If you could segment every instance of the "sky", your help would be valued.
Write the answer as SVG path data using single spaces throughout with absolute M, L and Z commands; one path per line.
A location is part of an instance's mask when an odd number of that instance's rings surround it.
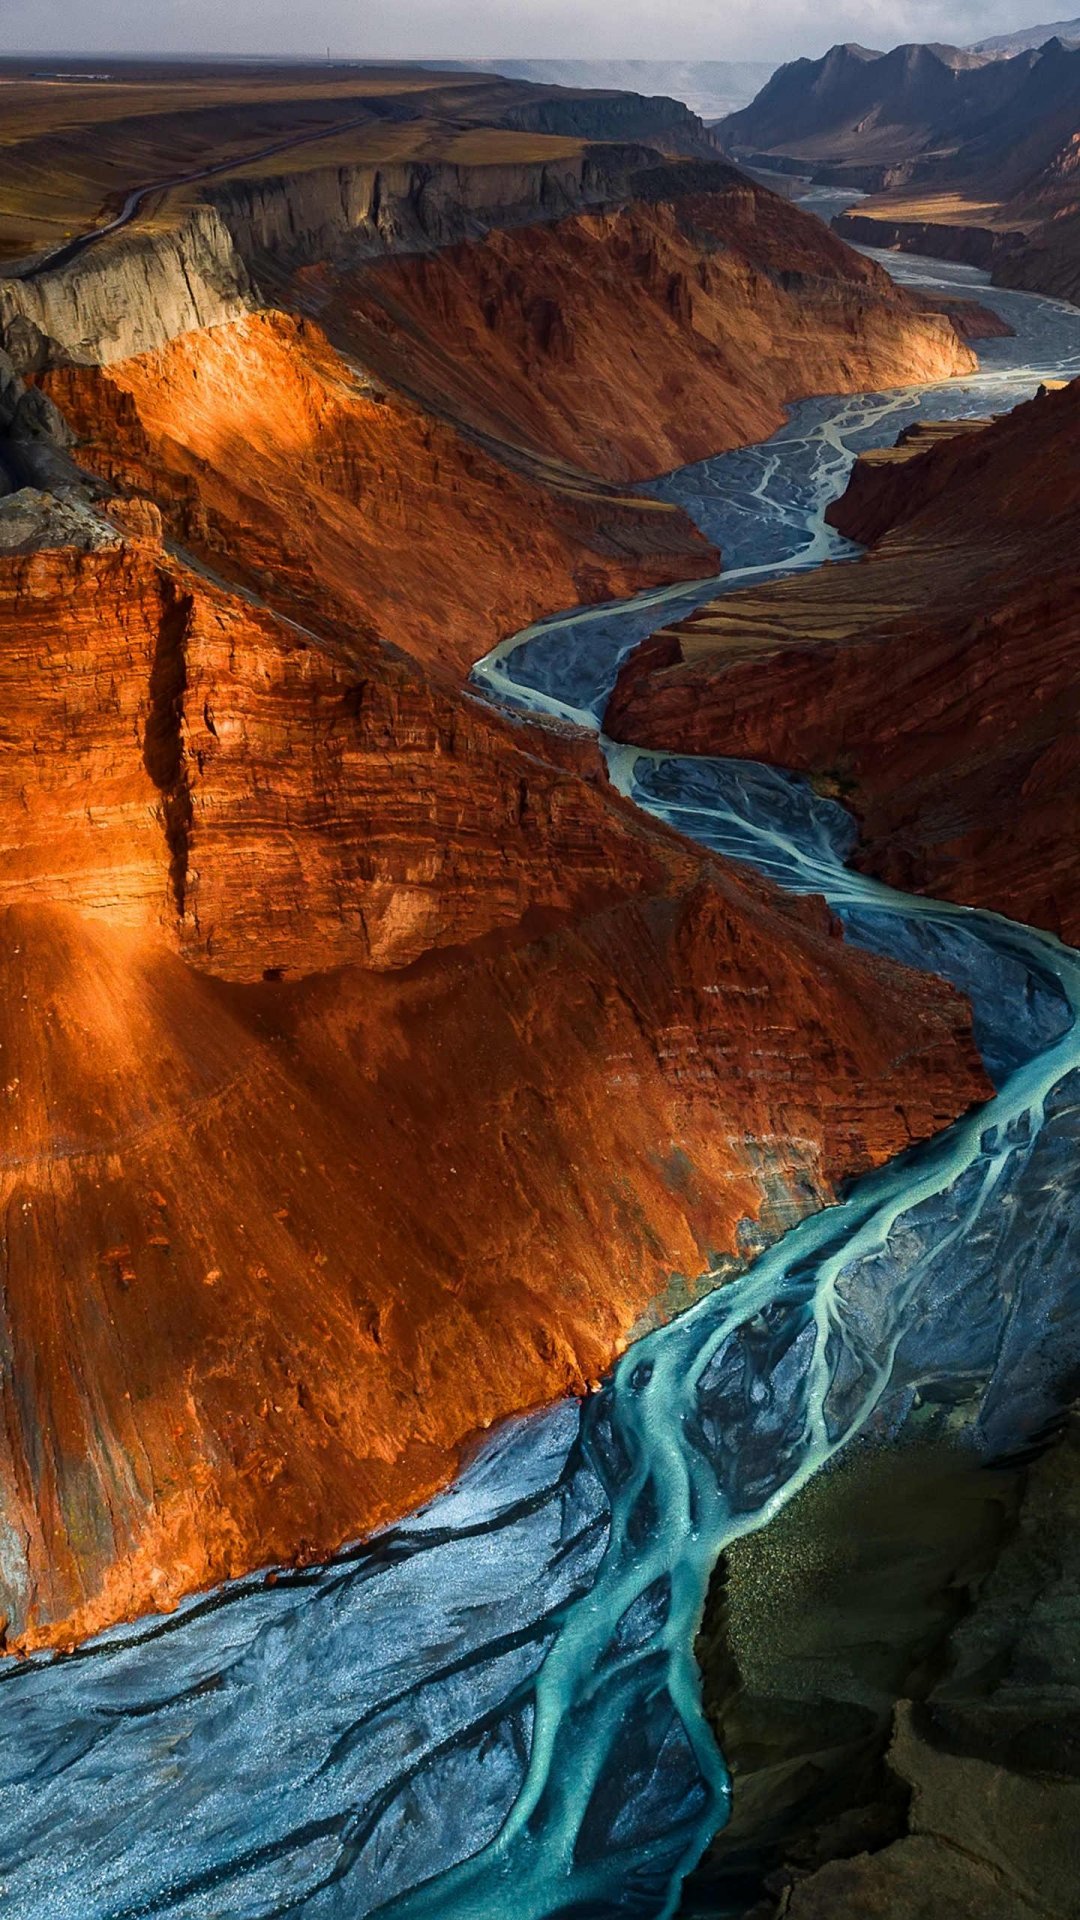
M 17 50 L 324 54 L 328 44 L 337 57 L 478 58 L 534 57 L 780 60 L 819 53 L 841 39 L 884 48 L 907 40 L 941 40 L 957 44 L 1069 14 L 1069 4 L 1023 0 L 616 0 L 412 0 L 232 0 L 0 0 L 0 49 Z

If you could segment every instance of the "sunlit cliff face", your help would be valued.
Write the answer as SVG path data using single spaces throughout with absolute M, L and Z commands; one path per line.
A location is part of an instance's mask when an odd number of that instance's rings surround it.
M 718 1256 L 734 1254 L 755 1217 L 763 1235 L 830 1195 L 835 1176 L 884 1159 L 983 1090 L 961 1004 L 947 990 L 845 953 L 823 913 L 780 910 L 765 892 L 706 874 L 680 881 L 678 860 L 657 893 L 536 939 L 390 977 L 351 968 L 305 982 L 229 986 L 182 962 L 162 940 L 40 901 L 5 911 L 5 985 L 0 1030 L 10 1151 L 3 1174 L 5 1239 L 4 1334 L 21 1390 L 7 1398 L 2 1469 L 7 1521 L 22 1549 L 4 1568 L 10 1645 L 55 1645 L 261 1565 L 324 1552 L 399 1513 L 445 1480 L 465 1439 L 506 1411 L 582 1388 L 602 1372 L 676 1271 L 692 1285 Z
M 748 262 L 688 304 L 669 279 L 698 253 L 671 213 L 567 224 L 565 314 L 544 338 L 474 306 L 490 264 L 464 249 L 416 356 L 429 412 L 341 354 L 313 320 L 264 311 L 181 334 L 137 358 L 43 375 L 104 492 L 75 539 L 43 531 L 0 563 L 0 670 L 8 751 L 0 757 L 1 905 L 9 930 L 0 1042 L 14 1149 L 6 1170 L 5 1337 L 14 1356 L 0 1475 L 15 1554 L 1 1603 L 11 1646 L 57 1645 L 259 1566 L 322 1554 L 405 1510 L 448 1478 L 470 1437 L 508 1412 L 586 1387 L 647 1317 L 661 1316 L 852 1174 L 938 1127 L 986 1089 L 962 1004 L 950 990 L 848 951 L 821 910 L 728 875 L 611 793 L 594 743 L 571 731 L 502 716 L 460 682 L 473 659 L 541 611 L 713 573 L 718 556 L 679 510 L 596 476 L 662 467 L 692 433 L 751 433 L 799 379 L 839 384 L 953 371 L 968 355 L 944 321 L 917 314 L 825 239 L 827 294 L 811 327 Z M 605 461 L 596 457 L 596 414 L 575 438 L 575 409 L 604 348 L 626 390 Z M 540 356 L 542 404 L 481 445 L 487 395 L 522 395 Z M 399 367 L 435 264 L 420 261 L 382 341 Z M 751 415 L 729 401 L 751 342 L 754 301 L 768 320 Z M 654 262 L 630 322 L 618 311 L 643 233 Z M 718 409 L 715 428 L 677 404 L 698 364 Z M 555 244 L 542 229 L 505 236 L 520 255 Z
M 591 498 L 587 481 L 547 490 L 502 466 L 451 428 L 381 391 L 330 348 L 317 327 L 282 315 L 261 315 L 180 337 L 160 350 L 100 371 L 74 369 L 49 377 L 50 388 L 88 441 L 82 456 L 120 484 L 158 497 L 174 535 L 226 574 L 303 621 L 341 622 L 362 636 L 377 632 L 433 663 L 464 672 L 489 640 L 526 622 L 542 607 L 622 594 L 652 581 L 713 571 L 715 557 L 681 517 L 653 506 Z
M 760 887 L 723 877 L 605 793 L 589 748 L 505 721 L 370 642 L 310 638 L 178 565 L 155 542 L 152 512 L 113 509 L 137 533 L 114 547 L 24 555 L 4 566 L 0 642 L 12 739 L 0 801 L 10 848 L 0 1046 L 8 1127 L 4 1331 L 13 1360 L 2 1471 L 7 1522 L 23 1545 L 4 1578 L 9 1645 L 57 1644 L 262 1564 L 324 1551 L 395 1515 L 446 1479 L 467 1436 L 512 1407 L 532 1404 L 596 1378 L 678 1273 L 678 1298 L 759 1219 L 762 1234 L 831 1193 L 833 1180 L 932 1130 L 983 1086 L 955 997 L 847 952 L 819 910 L 781 905 Z

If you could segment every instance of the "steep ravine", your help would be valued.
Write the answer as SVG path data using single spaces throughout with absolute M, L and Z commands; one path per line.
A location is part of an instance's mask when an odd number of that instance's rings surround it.
M 653 829 L 607 788 L 582 741 L 512 721 L 377 646 L 302 634 L 99 522 L 101 548 L 39 548 L 5 563 L 0 654 L 9 735 L 0 798 L 11 841 L 0 899 L 7 931 L 1 1038 L 10 1142 L 5 1191 L 3 1493 L 11 1544 L 1 1569 L 8 1647 L 60 1644 L 271 1561 L 311 1558 L 396 1516 L 448 1479 L 468 1438 L 500 1416 L 596 1379 L 641 1319 L 696 1291 L 705 1274 L 833 1195 L 839 1181 L 935 1129 L 985 1089 L 962 1002 L 943 988 L 847 953 L 821 910 L 789 906 Z
M 975 358 L 944 315 L 923 311 L 811 218 L 720 164 L 649 168 L 627 206 L 520 226 L 446 248 L 362 260 L 333 256 L 278 276 L 283 309 L 230 318 L 104 366 L 58 366 L 38 376 L 79 437 L 78 459 L 114 490 L 154 501 L 172 542 L 304 627 L 341 623 L 385 636 L 427 663 L 463 674 L 480 650 L 556 606 L 606 599 L 715 572 L 715 553 L 675 504 L 627 491 L 627 485 L 700 451 L 756 438 L 776 421 L 792 392 L 938 379 L 972 370 Z M 112 304 L 124 290 L 105 276 Z
M 861 1171 L 932 1132 L 986 1091 L 962 1003 L 950 990 L 846 950 L 826 917 L 701 859 L 614 794 L 587 736 L 497 713 L 460 679 L 476 650 L 549 605 L 711 574 L 716 555 L 680 509 L 540 456 L 510 469 L 486 446 L 389 391 L 294 314 L 258 313 L 186 334 L 135 360 L 41 372 L 29 389 L 0 365 L 12 486 L 33 455 L 38 482 L 0 498 L 0 621 L 10 734 L 3 794 L 12 957 L 11 1210 L 5 1300 L 16 1377 L 6 1427 L 5 1504 L 16 1545 L 4 1563 L 8 1647 L 59 1645 L 273 1561 L 312 1560 L 407 1510 L 451 1476 L 469 1439 L 498 1417 L 595 1380 L 642 1322 L 661 1318 Z M 968 363 L 944 321 L 924 322 L 826 237 L 836 327 L 823 366 Z M 597 237 L 612 283 L 628 264 Z
M 863 457 L 827 519 L 850 539 L 870 542 L 871 552 L 853 565 L 729 594 L 664 631 L 624 667 L 607 722 L 616 736 L 684 750 L 743 753 L 814 773 L 844 793 L 863 823 L 862 863 L 895 884 L 1001 910 L 1077 941 L 1078 714 L 1080 685 L 1073 642 L 1080 480 L 1076 453 L 1080 382 L 1046 393 L 993 423 L 964 419 L 931 433 L 906 433 L 897 449 Z
M 718 1824 L 729 1782 L 702 1720 L 690 1645 L 717 1548 L 775 1512 L 860 1427 L 888 1443 L 920 1400 L 958 1439 L 996 1450 L 1018 1443 L 1046 1414 L 1075 1325 L 1068 1210 L 1046 1242 L 1031 1228 L 1048 1187 L 1075 1167 L 1077 958 L 1049 937 L 929 900 L 907 899 L 844 869 L 851 821 L 801 783 L 739 763 L 682 762 L 629 750 L 611 754 L 616 782 L 650 812 L 800 893 L 824 893 L 855 941 L 948 974 L 973 995 L 982 1047 L 999 1089 L 993 1104 L 851 1188 L 838 1206 L 804 1221 L 733 1286 L 721 1286 L 629 1350 L 603 1392 L 502 1430 L 445 1498 L 338 1565 L 239 1586 L 51 1667 L 34 1662 L 0 1682 L 0 1714 L 9 1716 L 9 1882 L 25 1916 L 54 1915 L 57 1849 L 72 1914 L 105 1916 L 118 1902 L 179 1914 L 267 1915 L 280 1907 L 282 1884 L 301 1911 L 548 1916 L 569 1905 L 640 1915 L 672 1912 L 680 1880 Z M 742 454 L 725 505 L 762 540 L 761 566 L 817 545 L 829 479 L 847 464 L 843 420 L 880 434 L 888 406 L 825 406 L 804 443 L 811 475 L 775 447 Z M 515 680 L 519 700 L 588 713 L 647 608 L 581 614 L 504 650 L 487 677 Z M 1059 1314 L 1049 1334 L 1044 1309 L 1052 1285 Z
M 298 1908 L 403 1913 L 550 1917 L 573 1900 L 605 1913 L 664 1914 L 726 1808 L 728 1779 L 702 1720 L 690 1647 L 715 1552 L 776 1513 L 859 1428 L 888 1446 L 920 1401 L 959 1445 L 1001 1451 L 1042 1421 L 1076 1323 L 1071 1242 L 1059 1239 L 1051 1265 L 1024 1225 L 1050 1167 L 1075 1160 L 1076 1040 L 1069 1024 L 1080 988 L 1077 959 L 1042 935 L 894 894 L 842 869 L 851 829 L 840 809 L 770 770 L 627 756 L 618 775 L 660 813 L 693 817 L 695 835 L 738 859 L 761 860 L 794 891 L 825 889 L 857 940 L 891 945 L 966 982 L 1000 1089 L 992 1105 L 849 1190 L 841 1205 L 804 1222 L 733 1286 L 723 1286 L 631 1348 L 602 1393 L 503 1430 L 448 1495 L 363 1552 L 331 1567 L 241 1586 L 53 1667 L 30 1666 L 0 1683 L 19 1828 L 8 1833 L 15 1894 L 27 1916 L 43 1912 L 43 1861 L 31 1838 L 47 1829 L 84 1913 L 107 1914 L 113 1886 L 162 1911 L 270 1915 L 285 1877 Z M 994 1225 L 1003 1212 L 1011 1223 L 1008 1295 L 999 1287 Z M 86 1792 L 108 1778 L 108 1823 L 88 1822 Z M 1052 1334 L 1044 1323 L 1048 1284 L 1061 1308 Z
M 973 371 L 974 359 L 945 318 L 910 303 L 879 266 L 852 252 L 802 210 L 724 165 L 660 167 L 638 177 L 630 204 L 440 250 L 375 262 L 359 273 L 299 272 L 290 293 L 346 353 L 353 353 L 388 382 L 509 445 L 573 461 L 613 482 L 641 479 L 766 434 L 781 421 L 785 403 L 803 394 L 917 382 Z

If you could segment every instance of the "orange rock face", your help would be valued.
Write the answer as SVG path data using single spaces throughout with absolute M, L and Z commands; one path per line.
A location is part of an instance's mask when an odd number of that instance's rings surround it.
M 851 537 L 877 542 L 864 561 L 730 596 L 648 643 L 625 668 L 605 723 L 617 738 L 689 751 L 742 754 L 834 776 L 863 818 L 865 860 L 892 883 L 990 907 L 1079 941 L 1080 686 L 1075 643 L 1075 609 L 1080 579 L 1080 384 L 1074 382 L 979 430 L 927 433 L 894 455 L 865 459 L 830 517 Z
M 11 562 L 0 576 L 0 658 L 8 747 L 0 762 L 0 811 L 7 839 L 0 904 L 48 898 L 127 924 L 164 930 L 186 956 L 228 978 L 259 979 L 270 969 L 302 974 L 344 963 L 398 968 L 439 946 L 457 946 L 518 925 L 539 911 L 558 914 L 661 883 L 673 854 L 627 807 L 602 791 L 592 744 L 504 720 L 478 700 L 424 678 L 412 663 L 374 640 L 308 637 L 141 546 L 95 554 L 40 553 Z
M 16 1554 L 0 1595 L 10 1647 L 54 1645 L 262 1564 L 326 1551 L 399 1512 L 446 1480 L 470 1435 L 504 1413 L 581 1386 L 605 1367 L 678 1273 L 691 1284 L 751 1219 L 767 1234 L 831 1194 L 833 1182 L 935 1129 L 984 1089 L 962 1005 L 947 989 L 850 952 L 819 909 L 722 871 L 605 792 L 586 743 L 502 719 L 375 644 L 317 643 L 163 559 L 139 515 L 140 541 L 86 556 L 44 552 L 7 563 L 0 633 L 8 748 L 0 804 L 7 840 L 0 1045 L 6 1107 L 2 1334 L 8 1351 L 0 1479 Z
M 917 308 L 871 263 L 841 244 L 819 221 L 732 171 L 727 189 L 566 219 L 543 228 L 492 233 L 481 242 L 380 263 L 343 277 L 316 268 L 298 275 L 292 291 L 339 343 L 387 378 L 504 442 L 574 462 L 615 482 L 651 475 L 768 434 L 781 422 L 784 402 L 811 393 L 859 390 L 969 372 L 976 363 L 946 317 Z
M 714 570 L 718 559 L 678 512 L 625 494 L 616 477 L 758 430 L 797 383 L 865 386 L 968 364 L 947 321 L 917 314 L 836 243 L 740 187 L 723 210 L 708 197 L 534 231 L 537 285 L 562 284 L 579 358 L 559 362 L 559 318 L 537 321 L 555 367 L 528 422 L 518 404 L 535 366 L 520 335 L 514 260 L 529 263 L 520 231 L 454 253 L 444 270 L 475 304 L 490 269 L 510 302 L 475 339 L 438 315 L 439 260 L 401 262 L 399 321 L 390 320 L 391 263 L 342 292 L 313 272 L 336 344 L 310 319 L 266 312 L 186 335 L 135 360 L 44 375 L 110 496 L 100 506 L 22 503 L 0 571 L 1 1092 L 8 1120 L 0 1278 L 0 1504 L 13 1550 L 0 1564 L 0 1606 L 10 1648 L 56 1645 L 261 1565 L 324 1554 L 404 1510 L 447 1480 L 472 1437 L 498 1417 L 574 1390 L 605 1369 L 643 1317 L 673 1310 L 717 1262 L 832 1196 L 836 1182 L 937 1128 L 986 1091 L 963 1004 L 947 988 L 847 949 L 822 908 L 723 869 L 613 795 L 591 738 L 501 715 L 460 683 L 475 657 L 540 611 Z M 387 349 L 362 375 L 343 355 L 346 320 Z M 374 386 L 371 372 L 427 397 L 430 411 Z M 428 285 L 431 331 L 405 308 Z
M 829 1196 L 833 1178 L 879 1159 L 952 1117 L 958 1090 L 982 1091 L 960 1004 L 941 991 L 845 953 L 821 917 L 786 912 L 758 891 L 709 876 L 495 955 L 447 958 L 410 977 L 348 971 L 299 984 L 230 987 L 189 968 L 158 939 L 41 905 L 5 911 L 6 981 L 0 1024 L 9 1149 L 4 1170 L 4 1416 L 1 1458 L 8 1521 L 25 1552 L 4 1574 L 9 1645 L 53 1645 L 266 1563 L 324 1552 L 400 1512 L 446 1480 L 467 1437 L 507 1412 L 573 1390 L 605 1368 L 673 1270 L 695 1278 L 715 1253 L 734 1250 L 738 1221 L 760 1215 L 763 1231 Z
M 330 348 L 317 326 L 282 314 L 262 314 L 177 338 L 163 349 L 105 368 L 71 368 L 54 372 L 45 384 L 83 440 L 79 460 L 121 488 L 157 501 L 170 534 L 201 560 L 302 622 L 384 634 L 426 661 L 462 674 L 496 641 L 544 612 L 716 571 L 717 556 L 681 513 L 654 501 L 620 498 L 580 473 L 554 471 L 537 480 L 510 471 L 451 427 L 380 391 Z

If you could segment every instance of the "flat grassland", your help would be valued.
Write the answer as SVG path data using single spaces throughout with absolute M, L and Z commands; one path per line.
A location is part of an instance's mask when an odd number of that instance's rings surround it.
M 146 205 L 146 223 L 166 222 L 185 200 L 184 177 L 213 169 L 218 177 L 261 174 L 326 165 L 420 159 L 480 165 L 565 157 L 581 150 L 581 141 L 500 127 L 500 116 L 540 91 L 490 75 L 449 75 L 410 69 L 149 66 L 55 62 L 49 67 L 0 60 L 0 265 L 29 261 L 114 218 L 131 191 L 160 182 L 181 182 Z

